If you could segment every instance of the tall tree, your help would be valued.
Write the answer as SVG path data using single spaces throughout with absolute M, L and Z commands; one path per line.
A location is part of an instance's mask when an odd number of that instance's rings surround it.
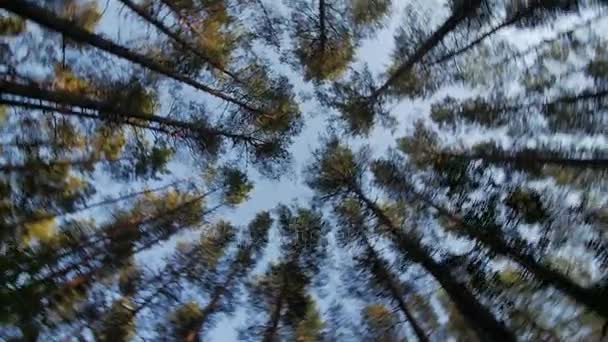
M 369 218 L 375 221 L 377 225 L 385 227 L 400 252 L 406 254 L 408 259 L 420 265 L 436 279 L 446 291 L 481 339 L 493 338 L 500 340 L 515 340 L 514 334 L 508 330 L 503 322 L 499 321 L 492 312 L 482 305 L 469 289 L 452 275 L 448 266 L 433 259 L 427 247 L 420 244 L 419 239 L 404 233 L 389 217 L 383 209 L 364 192 L 364 179 L 369 160 L 364 154 L 356 154 L 336 140 L 330 140 L 323 149 L 316 152 L 316 161 L 307 171 L 309 186 L 317 191 L 319 197 L 324 200 L 341 201 L 349 198 L 359 202 Z
M 420 321 L 415 314 L 416 310 L 422 308 L 416 307 L 412 307 L 408 301 L 408 294 L 410 298 L 414 296 L 411 292 L 407 285 L 403 284 L 395 272 L 391 269 L 390 265 L 381 255 L 368 238 L 373 232 L 370 228 L 365 225 L 365 217 L 361 214 L 364 212 L 357 202 L 352 200 L 347 200 L 340 207 L 336 208 L 336 214 L 340 223 L 343 227 L 339 234 L 343 239 L 342 243 L 357 242 L 362 250 L 355 258 L 358 266 L 362 271 L 367 284 L 371 289 L 375 289 L 374 296 L 376 300 L 386 298 L 388 302 L 396 304 L 398 310 L 403 316 L 411 327 L 417 339 L 421 341 L 429 341 L 429 333 L 425 331 Z M 426 321 L 429 326 L 431 322 Z
M 295 340 L 309 338 L 313 340 L 318 340 L 321 333 L 322 325 L 319 320 L 314 301 L 308 292 L 308 288 L 319 269 L 322 259 L 325 254 L 325 236 L 327 225 L 320 213 L 308 209 L 298 208 L 291 209 L 285 206 L 277 207 L 278 228 L 283 238 L 281 249 L 284 260 L 280 263 L 271 265 L 264 274 L 259 276 L 249 285 L 250 291 L 249 297 L 252 308 L 259 312 L 264 312 L 265 322 L 261 324 L 252 324 L 242 331 L 242 337 L 246 339 L 269 341 L 277 341 L 287 337 Z
M 443 218 L 454 225 L 454 231 L 477 241 L 494 253 L 510 258 L 534 275 L 544 284 L 555 287 L 559 289 L 601 315 L 605 315 L 605 305 L 601 304 L 603 288 L 587 288 L 578 284 L 556 270 L 540 261 L 529 252 L 524 241 L 516 237 L 507 237 L 502 233 L 500 225 L 496 221 L 496 210 L 489 205 L 477 208 L 478 212 L 468 210 L 462 214 L 448 208 L 434 197 L 426 193 L 418 191 L 408 180 L 408 175 L 400 171 L 400 167 L 394 161 L 380 160 L 374 165 L 374 172 L 378 183 L 396 197 L 406 199 L 414 204 L 420 204 L 424 207 L 432 208 Z
M 289 4 L 293 8 L 292 19 L 291 36 L 293 43 L 294 64 L 303 68 L 305 79 L 317 81 L 332 80 L 337 78 L 344 73 L 354 57 L 355 50 L 362 36 L 371 34 L 383 21 L 391 7 L 391 1 L 355 1 L 351 2 L 338 0 L 321 0 L 310 2 L 295 0 Z
M 233 311 L 238 300 L 238 290 L 241 283 L 255 265 L 261 254 L 268 240 L 268 231 L 272 223 L 272 219 L 268 211 L 258 214 L 250 223 L 243 239 L 238 245 L 237 251 L 230 257 L 221 263 L 227 264 L 227 269 L 222 272 L 218 266 L 217 271 L 208 273 L 205 277 L 188 278 L 187 281 L 191 282 L 202 291 L 207 292 L 207 300 L 203 306 L 193 302 L 181 305 L 172 315 L 171 319 L 172 331 L 165 331 L 161 329 L 160 334 L 165 338 L 171 338 L 170 334 L 185 340 L 200 340 L 212 326 L 215 317 L 220 313 L 228 314 Z M 189 269 L 172 273 L 170 281 L 178 283 L 175 278 L 182 277 L 184 272 L 191 272 Z M 179 294 L 173 295 L 179 299 Z M 192 269 L 192 265 L 186 268 Z
M 421 18 L 420 11 L 416 8 L 408 8 L 408 21 L 396 35 L 396 50 L 394 54 L 394 61 L 385 74 L 384 81 L 379 81 L 366 69 L 355 71 L 348 80 L 336 82 L 329 88 L 317 93 L 324 104 L 337 110 L 347 132 L 356 135 L 368 135 L 377 121 L 388 126 L 394 123 L 387 109 L 387 102 L 394 102 L 406 97 L 415 97 L 427 94 L 455 77 L 448 77 L 456 73 L 451 66 L 445 64 L 460 59 L 483 47 L 483 43 L 495 35 L 503 28 L 526 22 L 532 23 L 534 19 L 537 24 L 549 21 L 556 17 L 556 13 L 577 11 L 580 7 L 572 5 L 578 1 L 566 1 L 567 7 L 541 1 L 526 2 L 510 9 L 498 24 L 494 24 L 492 19 L 504 12 L 505 2 L 494 3 L 487 1 L 448 1 L 448 17 L 436 29 L 429 28 L 430 16 Z

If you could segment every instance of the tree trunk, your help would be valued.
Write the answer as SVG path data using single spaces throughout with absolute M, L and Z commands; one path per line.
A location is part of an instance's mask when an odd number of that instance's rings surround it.
M 385 287 L 390 291 L 393 298 L 398 304 L 400 309 L 412 327 L 416 336 L 420 342 L 428 342 L 429 340 L 424 330 L 410 311 L 405 301 L 403 292 L 398 282 L 393 273 L 388 270 L 379 258 L 377 253 L 369 243 L 366 237 L 363 237 L 369 257 L 371 258 L 376 269 L 381 270 L 382 274 L 378 274 L 380 279 L 386 279 Z
M 155 130 L 159 130 L 168 134 L 176 134 L 181 131 L 185 131 L 194 136 L 222 136 L 237 142 L 251 143 L 257 139 L 239 134 L 234 134 L 226 131 L 205 127 L 188 122 L 168 118 L 154 115 L 148 115 L 144 113 L 129 111 L 129 112 L 110 103 L 98 101 L 81 95 L 77 96 L 68 92 L 60 91 L 55 91 L 44 89 L 34 84 L 26 85 L 8 81 L 0 80 L 0 91 L 4 93 L 44 101 L 53 102 L 64 106 L 81 108 L 95 111 L 100 114 L 82 113 L 59 107 L 57 108 L 41 105 L 31 104 L 22 104 L 21 106 L 41 109 L 48 108 L 51 110 L 75 116 L 91 119 L 95 119 L 104 121 L 108 120 L 101 113 L 115 113 L 120 114 L 120 117 L 135 120 L 139 120 L 173 128 L 176 131 L 169 131 L 162 128 L 164 127 L 157 128 L 144 126 L 143 128 Z M 1 102 L 11 105 L 20 105 L 15 101 L 2 99 Z M 124 124 L 141 127 L 141 124 L 127 122 Z
M 153 189 L 145 190 L 131 193 L 121 196 L 89 204 L 63 212 L 55 211 L 55 212 L 38 215 L 34 215 L 18 222 L 14 223 L 15 226 L 20 226 L 58 217 L 61 216 L 71 215 L 77 213 L 88 210 L 117 203 L 143 195 L 160 191 L 173 187 L 183 181 L 178 181 Z
M 87 31 L 75 25 L 70 21 L 62 18 L 43 8 L 26 1 L 0 0 L 0 7 L 18 15 L 33 21 L 42 26 L 60 33 L 76 42 L 90 45 L 116 56 L 168 77 L 231 103 L 235 104 L 248 111 L 256 113 L 262 113 L 259 109 L 254 108 L 243 102 L 188 77 L 180 74 L 144 55 L 138 54 L 123 46 L 119 45 L 96 34 Z
M 51 263 L 56 264 L 63 259 L 81 251 L 85 248 L 93 248 L 90 252 L 86 253 L 87 257 L 59 270 L 52 271 L 42 278 L 35 279 L 35 276 L 27 286 L 42 284 L 55 278 L 64 276 L 73 271 L 84 264 L 85 265 L 100 255 L 104 255 L 105 247 L 104 242 L 109 239 L 108 232 L 113 230 L 119 232 L 111 238 L 117 241 L 129 230 L 124 228 L 148 224 L 165 217 L 169 215 L 175 214 L 192 204 L 205 198 L 210 193 L 206 193 L 184 203 L 175 208 L 162 213 L 132 222 L 115 224 L 95 232 L 94 234 L 80 244 L 77 249 L 70 249 L 58 255 L 46 258 L 53 258 L 42 267 L 51 266 Z M 146 243 L 138 249 L 138 252 L 143 250 L 163 241 L 164 236 L 162 236 Z M 202 213 L 203 216 L 215 209 L 215 207 Z M 22 269 L 23 272 L 27 272 L 27 269 Z
M 432 66 L 440 64 L 464 53 L 473 48 L 488 38 L 495 34 L 499 31 L 516 23 L 532 14 L 538 5 L 536 6 L 532 5 L 527 8 L 511 18 L 506 20 L 475 39 L 465 46 L 449 53 L 430 63 L 429 65 Z
M 61 160 L 43 161 L 39 161 L 18 165 L 0 165 L 0 173 L 23 173 L 27 174 L 38 173 L 40 169 L 49 169 L 55 167 L 66 166 L 79 168 L 78 167 L 90 166 L 97 163 L 103 162 L 107 162 L 111 163 L 129 160 L 132 158 L 105 159 L 95 158 L 89 158 L 74 160 Z
M 557 166 L 582 169 L 608 170 L 608 159 L 599 158 L 597 159 L 582 159 L 551 157 L 546 157 L 537 151 L 517 151 L 510 154 L 508 152 L 463 154 L 455 153 L 440 153 L 448 157 L 459 158 L 470 160 L 483 160 L 490 163 L 497 164 L 508 164 L 517 166 L 522 168 L 539 167 L 547 165 Z
M 432 258 L 425 249 L 416 242 L 410 239 L 394 226 L 392 222 L 376 204 L 369 199 L 358 189 L 353 189 L 359 200 L 363 202 L 368 210 L 378 219 L 379 223 L 389 228 L 399 247 L 413 261 L 420 264 L 424 268 L 437 280 L 473 329 L 481 341 L 516 341 L 516 337 L 506 326 L 503 322 L 498 321 L 494 315 L 479 302 L 466 286 L 457 281 L 451 274 L 451 270 L 446 266 L 439 263 Z
M 319 31 L 320 36 L 319 40 L 320 44 L 320 49 L 322 53 L 322 55 L 325 51 L 327 38 L 326 29 L 326 9 L 325 0 L 319 0 Z
M 462 232 L 470 238 L 480 242 L 489 249 L 498 254 L 512 259 L 532 274 L 545 285 L 550 285 L 555 287 L 603 317 L 608 319 L 608 300 L 606 296 L 602 294 L 600 289 L 589 288 L 585 288 L 575 283 L 570 279 L 559 272 L 537 261 L 533 256 L 505 241 L 499 231 L 493 229 L 489 232 L 483 227 L 477 227 L 467 222 L 456 214 L 435 203 L 422 194 L 412 191 L 413 195 L 420 201 L 438 211 L 439 214 L 455 222 L 462 228 Z
M 284 265 L 281 270 L 282 276 L 282 281 L 279 293 L 278 294 L 277 302 L 274 306 L 273 312 L 271 314 L 269 322 L 263 336 L 263 342 L 277 342 L 276 336 L 278 331 L 278 326 L 281 316 L 281 312 L 284 305 L 285 293 L 287 289 L 288 282 L 287 273 Z
M 377 99 L 384 92 L 403 74 L 408 71 L 417 63 L 421 61 L 424 57 L 426 55 L 442 41 L 444 37 L 457 27 L 460 23 L 468 17 L 471 12 L 479 7 L 481 0 L 471 0 L 462 2 L 467 4 L 458 10 L 447 19 L 424 43 L 420 45 L 412 55 L 391 74 L 387 81 L 373 92 L 370 97 L 373 100 Z
M 242 83 L 235 74 L 223 68 L 208 57 L 203 54 L 200 50 L 194 47 L 178 34 L 169 29 L 163 22 L 153 17 L 138 5 L 130 0 L 118 0 L 122 3 L 136 13 L 143 19 L 154 26 L 160 31 L 181 45 L 181 47 L 189 51 L 219 71 L 230 77 L 238 83 Z

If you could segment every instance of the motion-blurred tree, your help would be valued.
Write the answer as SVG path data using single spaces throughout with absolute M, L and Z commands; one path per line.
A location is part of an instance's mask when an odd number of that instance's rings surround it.
M 306 342 L 342 340 L 402 341 L 413 338 L 420 341 L 598 340 L 607 337 L 608 299 L 607 111 L 608 45 L 603 34 L 606 0 L 443 0 L 441 7 L 414 0 L 403 3 L 387 0 L 90 0 L 0 0 L 0 340 L 199 341 L 212 338 L 224 319 L 246 317 L 238 332 L 241 340 Z M 243 226 L 229 212 L 249 200 L 255 180 L 275 181 L 291 172 L 292 144 L 305 125 L 301 104 L 316 94 L 317 112 L 328 114 L 329 134 L 315 142 L 312 161 L 303 161 L 305 183 L 314 194 L 310 204 L 279 205 L 273 212 L 261 211 Z M 364 47 L 381 32 L 395 37 L 386 62 L 365 59 Z M 401 137 L 385 152 L 377 152 L 376 128 Z

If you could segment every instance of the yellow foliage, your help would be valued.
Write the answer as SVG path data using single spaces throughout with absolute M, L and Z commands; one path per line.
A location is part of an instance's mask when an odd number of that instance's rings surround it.
M 8 107 L 4 106 L 5 105 L 0 105 L 0 124 L 1 124 L 7 119 L 8 113 Z
M 70 92 L 79 93 L 83 93 L 89 90 L 90 86 L 88 82 L 84 80 L 77 77 L 69 68 L 58 65 L 55 68 L 55 74 L 54 87 L 59 90 Z
M 22 18 L 15 16 L 0 16 L 0 35 L 5 36 L 14 36 L 18 35 L 22 33 L 26 30 L 26 21 Z
M 515 285 L 519 283 L 522 280 L 521 275 L 517 270 L 511 269 L 507 269 L 499 273 L 499 280 L 506 285 Z
M 392 325 L 394 320 L 394 317 L 391 311 L 390 311 L 383 305 L 377 304 L 373 304 L 375 305 L 370 305 L 365 308 L 365 316 L 368 321 L 373 324 L 384 327 L 388 327 Z
M 73 176 L 68 176 L 68 177 L 65 182 L 63 193 L 65 196 L 69 196 L 74 193 L 83 188 L 86 183 L 81 179 L 81 178 Z
M 25 224 L 25 233 L 23 239 L 25 244 L 30 245 L 33 243 L 38 241 L 43 242 L 48 242 L 54 237 L 57 232 L 57 227 L 55 218 L 49 218 L 30 223 Z
M 66 1 L 62 13 L 64 17 L 70 20 L 80 27 L 87 31 L 92 32 L 97 24 L 101 18 L 101 13 L 97 7 L 97 1 L 84 2 L 70 1 Z
M 316 342 L 322 340 L 321 333 L 323 329 L 324 325 L 323 321 L 321 319 L 319 312 L 315 303 L 311 302 L 308 307 L 306 314 L 303 320 L 299 322 L 296 331 L 296 342 Z
M 104 126 L 98 130 L 94 143 L 95 151 L 101 153 L 101 155 L 107 159 L 112 160 L 118 159 L 121 155 L 127 142 L 126 137 L 122 129 L 117 129 Z

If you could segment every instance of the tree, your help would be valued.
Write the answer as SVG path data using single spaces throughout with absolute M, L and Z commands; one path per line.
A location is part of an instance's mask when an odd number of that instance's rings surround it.
M 252 308 L 257 312 L 263 312 L 267 320 L 261 324 L 251 324 L 240 333 L 244 339 L 261 339 L 265 341 L 277 341 L 283 338 L 291 338 L 295 340 L 318 340 L 322 326 L 316 310 L 314 301 L 307 291 L 325 253 L 324 244 L 324 237 L 327 227 L 321 215 L 315 211 L 296 207 L 292 210 L 284 205 L 277 208 L 278 227 L 284 239 L 281 246 L 284 261 L 273 265 L 262 275 L 255 278 L 249 286 L 249 301 Z
M 318 82 L 326 80 L 334 80 L 343 74 L 354 57 L 354 52 L 362 36 L 372 34 L 375 28 L 379 27 L 391 7 L 391 1 L 355 1 L 351 3 L 338 0 L 321 0 L 310 3 L 303 1 L 297 0 L 291 2 L 293 25 L 290 32 L 293 42 L 294 66 L 304 69 L 304 79 Z
M 608 261 L 606 175 L 608 156 L 605 144 L 608 46 L 598 23 L 605 19 L 605 1 L 545 0 L 446 0 L 438 7 L 410 0 L 401 15 L 394 12 L 403 5 L 389 0 L 290 0 L 281 4 L 264 0 L 122 0 L 106 3 L 96 0 L 0 1 L 0 340 L 208 340 L 225 321 L 245 317 L 238 332 L 245 341 L 416 340 L 497 341 L 534 340 L 594 340 L 606 337 Z M 313 159 L 304 166 L 304 181 L 314 196 L 298 192 L 299 200 L 259 213 L 243 226 L 233 210 L 250 199 L 256 179 L 271 190 L 283 191 L 279 178 L 292 173 L 292 158 L 304 150 L 290 147 L 306 124 L 307 110 L 318 104 L 329 120 L 327 137 L 313 141 Z M 361 49 L 380 32 L 395 37 L 384 66 Z M 390 133 L 401 136 L 382 153 L 384 139 L 372 144 L 365 136 Z M 262 207 L 275 198 L 256 195 L 252 207 Z
M 447 81 L 455 80 L 449 75 L 457 73 L 446 63 L 455 61 L 483 47 L 483 43 L 504 28 L 528 21 L 532 25 L 549 21 L 556 17 L 556 13 L 577 11 L 580 7 L 572 5 L 578 1 L 566 1 L 567 6 L 551 5 L 543 1 L 526 2 L 524 6 L 520 6 L 507 12 L 507 17 L 492 27 L 492 17 L 503 11 L 504 2 L 494 3 L 486 1 L 448 1 L 449 16 L 434 30 L 429 29 L 428 18 L 421 18 L 416 8 L 409 8 L 408 13 L 408 23 L 402 27 L 396 36 L 396 50 L 394 54 L 394 62 L 385 73 L 385 80 L 378 81 L 364 69 L 354 72 L 348 80 L 335 82 L 330 88 L 318 92 L 321 100 L 324 104 L 339 111 L 340 119 L 344 121 L 347 133 L 358 135 L 368 135 L 378 120 L 385 125 L 391 125 L 393 120 L 387 120 L 386 103 L 406 97 L 415 97 L 427 94 Z M 487 31 L 479 35 L 478 31 L 488 26 Z
M 485 205 L 478 205 L 477 210 L 469 210 L 462 214 L 452 211 L 428 194 L 417 191 L 407 180 L 406 174 L 402 173 L 396 163 L 389 160 L 379 160 L 374 167 L 374 173 L 378 183 L 392 195 L 398 198 L 406 198 L 414 204 L 420 204 L 424 207 L 429 207 L 437 211 L 438 215 L 445 219 L 453 226 L 451 230 L 479 242 L 494 253 L 510 258 L 534 275 L 544 284 L 556 287 L 596 312 L 603 316 L 604 306 L 600 304 L 602 291 L 601 287 L 595 288 L 587 288 L 578 284 L 551 267 L 536 259 L 528 250 L 525 241 L 516 237 L 507 238 L 502 234 L 500 225 L 496 221 L 496 209 L 489 203 Z
M 174 336 L 181 336 L 186 339 L 198 340 L 212 326 L 214 316 L 220 313 L 231 313 L 236 305 L 239 285 L 255 265 L 261 254 L 268 239 L 268 231 L 272 223 L 272 218 L 268 212 L 261 212 L 249 223 L 247 232 L 243 238 L 243 242 L 239 243 L 237 251 L 227 261 L 221 261 L 229 266 L 225 272 L 220 272 L 220 265 L 214 266 L 215 272 L 211 272 L 206 276 L 187 280 L 208 294 L 208 301 L 202 306 L 193 302 L 184 304 L 176 310 L 171 318 L 172 332 L 167 332 L 161 329 L 160 333 L 163 338 L 171 338 L 170 333 Z M 171 273 L 169 280 L 175 283 L 179 283 L 179 279 L 187 270 L 192 268 L 192 263 L 197 261 L 188 261 L 190 265 L 183 269 Z M 186 256 L 186 260 L 192 260 L 190 256 Z
M 372 341 L 383 342 L 387 342 L 400 341 L 405 339 L 403 335 L 399 332 L 398 325 L 398 320 L 388 308 L 382 305 L 377 304 L 373 304 L 363 308 L 363 318 L 366 329 L 367 338 Z
M 151 248 L 183 231 L 200 227 L 208 215 L 220 208 L 228 205 L 233 206 L 246 199 L 246 193 L 252 188 L 245 176 L 232 169 L 225 168 L 220 170 L 210 181 L 211 190 L 205 193 L 169 190 L 162 194 L 147 193 L 131 206 L 116 210 L 109 222 L 98 226 L 90 220 L 71 220 L 62 225 L 61 229 L 48 240 L 35 249 L 25 250 L 18 248 L 12 248 L 3 256 L 4 280 L 6 280 L 2 294 L 8 304 L 3 309 L 5 317 L 18 316 L 35 318 L 39 315 L 46 316 L 48 310 L 53 310 L 73 294 L 72 287 L 81 297 L 97 282 L 108 278 L 135 254 Z M 218 194 L 218 205 L 204 210 L 204 201 L 211 201 L 213 194 Z M 12 299 L 23 295 L 28 296 L 29 300 L 26 309 L 22 302 Z M 19 280 L 20 275 L 25 273 L 29 275 L 29 280 L 25 283 Z M 23 310 L 27 310 L 29 316 L 24 316 Z
M 402 283 L 397 275 L 391 269 L 389 264 L 374 247 L 369 240 L 372 230 L 364 224 L 365 218 L 361 216 L 364 211 L 355 200 L 347 200 L 340 207 L 336 208 L 336 215 L 342 227 L 343 227 L 339 235 L 345 239 L 342 243 L 354 242 L 361 245 L 362 251 L 355 257 L 358 267 L 364 275 L 366 282 L 365 286 L 375 290 L 373 295 L 375 300 L 384 298 L 392 304 L 396 303 L 399 311 L 408 322 L 419 341 L 429 341 L 428 334 L 422 326 L 419 320 L 413 312 L 426 304 L 423 303 L 414 309 L 408 302 L 408 297 L 413 297 L 408 286 Z M 426 323 L 431 325 L 431 321 Z
M 449 294 L 452 299 L 481 339 L 494 335 L 497 340 L 514 339 L 513 333 L 486 308 L 482 305 L 466 287 L 452 276 L 450 270 L 446 265 L 434 260 L 426 247 L 421 245 L 418 240 L 403 233 L 403 230 L 398 228 L 376 202 L 370 199 L 363 191 L 364 181 L 367 159 L 364 154 L 356 154 L 336 140 L 330 140 L 323 149 L 316 152 L 316 160 L 307 171 L 308 178 L 307 182 L 317 193 L 320 199 L 324 200 L 341 201 L 349 198 L 358 201 L 370 219 L 376 221 L 376 225 L 385 227 L 400 253 L 406 254 L 408 259 L 419 264 L 436 279 Z

